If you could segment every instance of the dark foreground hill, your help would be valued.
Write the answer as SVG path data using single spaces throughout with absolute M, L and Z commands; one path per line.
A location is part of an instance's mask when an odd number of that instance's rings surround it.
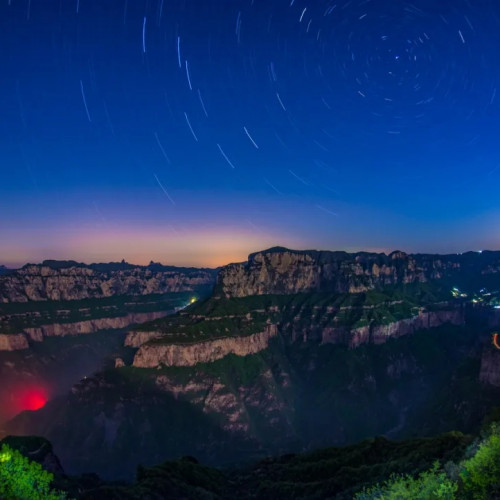
M 65 491 L 70 498 L 91 500 L 154 499 L 279 499 L 283 498 L 308 499 L 365 500 L 379 498 L 417 499 L 442 498 L 449 500 L 495 499 L 500 492 L 500 427 L 494 422 L 500 415 L 497 408 L 479 435 L 473 436 L 452 432 L 432 437 L 395 442 L 382 437 L 371 438 L 347 447 L 325 448 L 308 453 L 292 454 L 266 459 L 244 468 L 215 469 L 201 464 L 193 457 L 188 456 L 149 467 L 138 466 L 135 483 L 105 483 L 95 474 L 68 477 L 62 470 L 49 442 L 41 438 L 32 437 L 6 438 L 0 444 L 3 459 L 9 459 L 14 453 L 8 450 L 18 450 L 32 461 L 36 461 L 56 476 L 51 486 L 54 499 L 62 498 Z M 13 474 L 9 477 L 2 474 L 1 468 L 5 461 L 0 466 L 0 491 L 18 486 L 22 475 L 39 476 L 38 472 L 31 467 L 12 467 Z M 32 498 L 38 485 L 28 480 L 24 486 L 25 494 L 31 489 Z

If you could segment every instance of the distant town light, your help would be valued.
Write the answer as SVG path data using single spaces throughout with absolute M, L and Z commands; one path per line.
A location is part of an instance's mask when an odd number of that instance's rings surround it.
M 191 304 L 195 303 L 197 300 L 197 298 L 195 297 L 191 297 L 190 301 L 188 302 Z

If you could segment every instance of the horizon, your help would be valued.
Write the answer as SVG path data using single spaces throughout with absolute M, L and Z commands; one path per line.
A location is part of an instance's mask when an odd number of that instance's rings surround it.
M 253 251 L 248 252 L 245 257 L 238 260 L 233 260 L 215 265 L 205 265 L 174 263 L 169 261 L 164 261 L 152 259 L 148 259 L 140 262 L 129 260 L 125 257 L 106 260 L 94 261 L 69 257 L 63 258 L 44 258 L 37 261 L 29 261 L 22 263 L 10 264 L 0 260 L 0 267 L 4 267 L 11 270 L 16 270 L 28 265 L 43 265 L 44 261 L 67 262 L 74 262 L 78 264 L 86 265 L 99 264 L 124 263 L 135 266 L 147 267 L 148 265 L 155 264 L 174 267 L 215 269 L 232 264 L 246 262 L 249 256 L 256 253 L 266 252 L 277 248 L 293 252 L 305 252 L 309 251 L 326 252 L 345 252 L 349 254 L 367 253 L 389 255 L 396 252 L 402 252 L 411 255 L 438 255 L 442 256 L 459 255 L 470 253 L 500 252 L 500 247 L 498 250 L 485 248 L 479 250 L 469 249 L 459 252 L 411 252 L 398 248 L 390 250 L 376 249 L 353 249 L 349 250 L 341 249 L 319 248 L 293 248 L 280 245 L 272 245 L 272 246 Z

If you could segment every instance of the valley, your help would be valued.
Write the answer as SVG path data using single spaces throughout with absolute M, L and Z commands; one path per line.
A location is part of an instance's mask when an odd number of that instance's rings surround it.
M 500 324 L 500 314 L 492 303 L 477 301 L 475 274 L 479 273 L 492 291 L 499 288 L 500 254 L 466 255 L 464 261 L 442 257 L 368 254 L 349 256 L 325 252 L 320 254 L 273 249 L 249 258 L 249 263 L 225 266 L 217 274 L 212 295 L 201 289 L 161 295 L 117 296 L 81 300 L 96 301 L 91 313 L 98 317 L 112 305 L 128 314 L 162 314 L 153 320 L 113 331 L 51 337 L 52 332 L 64 332 L 64 321 L 52 330 L 45 325 L 19 327 L 28 339 L 28 349 L 5 353 L 4 367 L 25 367 L 37 379 L 36 371 L 64 379 L 41 409 L 21 412 L 3 424 L 5 434 L 40 435 L 49 439 L 69 474 L 96 472 L 104 479 L 131 480 L 139 464 L 149 466 L 185 455 L 196 457 L 203 464 L 220 467 L 245 466 L 265 456 L 311 451 L 322 446 L 345 446 L 376 435 L 402 439 L 430 436 L 447 431 L 476 432 L 485 416 L 500 398 L 499 352 L 491 343 L 492 333 Z M 42 342 L 29 337 L 30 327 L 42 331 Z M 236 283 L 234 270 L 249 291 L 246 295 Z M 62 375 L 70 364 L 74 369 L 70 377 Z M 323 281 L 328 272 L 342 276 Z M 36 309 L 33 300 L 20 305 Z M 81 302 L 75 301 L 73 310 L 82 310 Z M 60 362 L 51 364 L 61 349 Z M 37 309 L 47 310 L 50 300 Z M 249 281 L 259 284 L 254 292 Z

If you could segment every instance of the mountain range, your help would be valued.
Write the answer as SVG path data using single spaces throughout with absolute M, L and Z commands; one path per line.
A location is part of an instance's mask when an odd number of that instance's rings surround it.
M 1 338 L 24 338 L 23 344 L 0 353 L 0 363 L 14 363 L 30 351 L 36 360 L 23 358 L 22 371 L 43 370 L 59 347 L 65 352 L 98 336 L 111 339 L 110 329 L 115 328 L 117 341 L 104 356 L 101 369 L 75 381 L 70 393 L 61 393 L 37 411 L 24 411 L 3 425 L 5 434 L 38 434 L 49 439 L 66 470 L 72 473 L 97 472 L 107 479 L 131 479 L 138 465 L 151 465 L 187 454 L 210 466 L 246 465 L 265 456 L 311 451 L 318 447 L 346 445 L 377 436 L 399 439 L 419 438 L 449 431 L 476 432 L 492 407 L 500 401 L 500 352 L 490 341 L 500 322 L 500 252 L 470 252 L 458 255 L 409 255 L 398 251 L 391 254 L 299 251 L 278 247 L 249 255 L 248 261 L 212 270 L 130 266 L 81 265 L 76 263 L 29 265 L 0 279 Z M 157 314 L 157 318 L 142 318 L 138 314 Z M 129 319 L 105 323 L 120 317 Z

